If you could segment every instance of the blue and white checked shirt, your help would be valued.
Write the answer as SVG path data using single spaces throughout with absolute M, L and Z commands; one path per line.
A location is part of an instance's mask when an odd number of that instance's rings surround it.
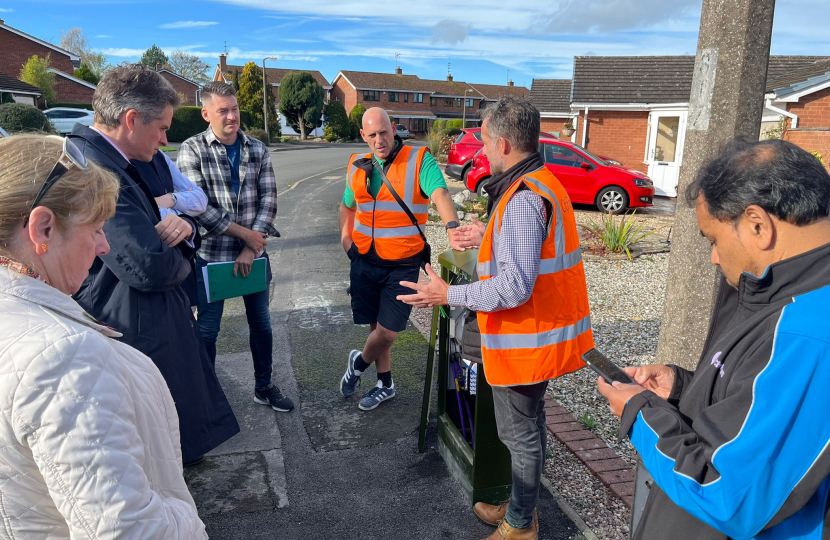
M 474 311 L 491 312 L 515 308 L 525 303 L 530 299 L 540 267 L 541 249 L 547 235 L 547 210 L 542 197 L 530 190 L 525 189 L 516 193 L 506 205 L 502 221 L 502 226 L 497 259 L 499 274 L 491 278 L 465 285 L 449 286 L 448 295 L 449 305 L 465 307 Z

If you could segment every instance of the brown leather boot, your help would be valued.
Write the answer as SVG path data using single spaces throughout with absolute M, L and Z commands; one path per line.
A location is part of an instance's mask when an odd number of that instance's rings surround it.
M 479 519 L 483 522 L 496 528 L 505 517 L 506 509 L 510 499 L 502 502 L 498 505 L 493 505 L 482 502 L 476 503 L 473 508 L 474 512 Z
M 530 527 L 523 529 L 518 529 L 509 525 L 506 520 L 502 520 L 496 530 L 489 537 L 483 540 L 538 540 L 538 519 L 536 514 L 534 511 L 534 519 Z

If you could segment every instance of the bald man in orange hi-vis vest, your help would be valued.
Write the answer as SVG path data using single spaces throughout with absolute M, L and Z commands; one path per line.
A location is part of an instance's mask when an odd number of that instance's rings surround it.
M 480 330 L 480 348 L 486 380 L 492 385 L 496 421 L 500 439 L 510 451 L 512 462 L 512 497 L 498 506 L 478 502 L 473 510 L 481 520 L 497 528 L 488 540 L 535 540 L 538 536 L 537 501 L 546 451 L 545 396 L 548 381 L 585 366 L 580 356 L 594 346 L 586 282 L 577 228 L 569 196 L 554 175 L 547 170 L 537 150 L 540 131 L 540 114 L 525 98 L 503 98 L 483 111 L 482 138 L 493 176 L 485 189 L 489 196 L 487 224 L 479 222 L 459 228 L 458 247 L 479 247 L 477 271 L 479 282 L 451 287 L 427 266 L 430 284 L 401 283 L 417 293 L 399 296 L 403 302 L 420 307 L 449 305 L 477 312 L 476 323 L 465 325 L 464 344 L 471 342 L 468 333 Z
M 430 251 L 424 232 L 431 198 L 449 234 L 451 246 L 458 247 L 455 241 L 458 217 L 443 175 L 434 159 L 425 147 L 404 145 L 386 111 L 380 108 L 371 108 L 363 114 L 361 136 L 372 152 L 364 155 L 355 154 L 350 157 L 347 170 L 346 187 L 340 208 L 341 242 L 351 262 L 350 279 L 351 305 L 355 324 L 369 324 L 371 330 L 362 352 L 354 349 L 349 353 L 346 371 L 340 382 L 340 391 L 346 398 L 353 395 L 363 373 L 372 363 L 376 364 L 378 382 L 359 401 L 358 407 L 363 411 L 373 410 L 384 401 L 393 398 L 396 392 L 391 372 L 391 348 L 399 332 L 405 329 L 412 308 L 397 301 L 396 296 L 409 291 L 400 285 L 400 281 L 417 281 L 420 267 L 429 262 Z

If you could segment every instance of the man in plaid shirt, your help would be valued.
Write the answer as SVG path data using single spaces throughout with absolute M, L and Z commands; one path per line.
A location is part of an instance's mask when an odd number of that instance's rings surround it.
M 177 164 L 182 173 L 203 190 L 208 198 L 206 210 L 196 219 L 201 227 L 203 242 L 197 258 L 197 279 L 199 287 L 198 325 L 210 357 L 215 362 L 217 337 L 219 333 L 224 305 L 223 301 L 207 302 L 201 269 L 208 263 L 234 261 L 234 271 L 247 277 L 255 257 L 264 255 L 268 235 L 278 235 L 273 225 L 277 210 L 276 182 L 267 147 L 261 142 L 240 132 L 240 114 L 234 87 L 222 82 L 210 82 L 202 88 L 203 117 L 210 124 L 207 130 L 186 140 L 180 148 Z M 243 296 L 250 333 L 250 343 L 255 375 L 254 401 L 282 412 L 289 412 L 295 405 L 271 382 L 273 337 L 269 309 L 268 290 Z M 271 278 L 270 262 L 266 254 L 266 273 L 269 283 Z

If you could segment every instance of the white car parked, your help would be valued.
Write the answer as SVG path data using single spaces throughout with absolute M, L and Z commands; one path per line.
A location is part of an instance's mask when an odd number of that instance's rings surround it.
M 82 109 L 57 107 L 43 111 L 52 123 L 56 131 L 61 134 L 67 134 L 71 132 L 75 124 L 79 123 L 86 126 L 92 126 L 94 115 L 93 111 Z

